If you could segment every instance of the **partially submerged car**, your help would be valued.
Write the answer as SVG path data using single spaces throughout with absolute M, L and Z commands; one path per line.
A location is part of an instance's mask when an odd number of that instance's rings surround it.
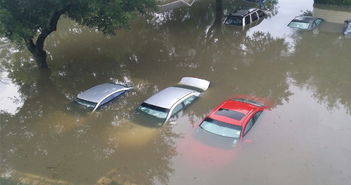
M 78 94 L 75 100 L 75 102 L 88 108 L 92 109 L 93 112 L 98 108 L 105 104 L 109 102 L 128 91 L 133 88 L 127 86 L 123 84 L 108 83 L 104 83 L 95 86 Z
M 266 14 L 263 10 L 255 8 L 251 8 L 251 9 L 238 10 L 237 12 L 230 14 L 225 18 L 224 23 L 224 24 L 228 25 L 232 25 L 239 26 L 243 27 L 257 22 L 266 16 Z
M 260 101 L 260 99 L 254 98 L 241 98 L 239 97 L 226 100 L 222 102 L 208 113 L 208 114 L 198 127 L 195 135 L 197 139 L 203 140 L 209 144 L 214 143 L 213 145 L 221 146 L 224 148 L 229 148 L 235 146 L 238 141 L 239 141 L 248 133 L 260 116 L 261 114 L 267 107 L 264 103 L 264 101 Z
M 316 29 L 324 20 L 321 18 L 309 16 L 296 16 L 288 25 L 288 27 L 300 30 L 306 30 L 310 31 Z
M 194 102 L 201 94 L 203 92 L 207 90 L 209 86 L 210 82 L 202 79 L 190 77 L 183 77 L 180 81 L 177 86 L 169 87 L 160 91 L 149 98 L 142 103 L 138 108 L 138 110 L 152 117 L 157 118 L 163 123 L 167 122 L 170 118 Z
M 351 19 L 349 20 L 345 20 L 344 23 L 344 27 L 343 34 L 346 36 L 351 37 Z

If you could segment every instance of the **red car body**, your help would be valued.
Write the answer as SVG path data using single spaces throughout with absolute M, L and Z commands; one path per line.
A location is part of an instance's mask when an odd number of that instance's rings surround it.
M 196 126 L 194 131 L 190 135 L 186 135 L 177 145 L 177 151 L 181 154 L 184 161 L 184 165 L 187 165 L 192 168 L 205 171 L 213 171 L 214 168 L 222 168 L 230 164 L 234 161 L 240 147 L 239 141 L 243 138 L 249 121 L 254 118 L 254 116 L 259 114 L 264 110 L 270 107 L 270 103 L 263 99 L 256 98 L 251 96 L 241 95 L 224 101 L 211 110 L 200 124 Z M 202 127 L 206 119 L 216 120 L 221 122 L 220 126 L 224 127 L 233 125 L 236 128 L 242 128 L 239 130 L 231 130 L 234 132 L 240 131 L 240 135 L 235 135 L 238 137 L 226 137 L 229 135 L 221 134 L 216 134 L 207 130 Z M 238 113 L 242 116 L 240 120 L 237 120 L 227 116 L 218 114 L 219 109 L 233 111 Z M 256 116 L 255 121 L 257 120 L 258 116 Z M 220 130 L 222 128 L 216 127 Z M 248 133 L 249 129 L 246 133 Z
M 238 97 L 226 100 L 222 102 L 209 112 L 204 120 L 208 118 L 219 121 L 226 124 L 239 126 L 241 127 L 240 140 L 244 137 L 252 127 L 262 112 L 264 110 L 267 108 L 265 99 L 251 97 L 245 96 L 247 97 Z M 228 113 L 220 113 L 218 112 L 225 110 Z M 201 127 L 204 121 L 203 120 L 199 126 Z M 253 121 L 254 122 L 248 125 L 249 121 Z

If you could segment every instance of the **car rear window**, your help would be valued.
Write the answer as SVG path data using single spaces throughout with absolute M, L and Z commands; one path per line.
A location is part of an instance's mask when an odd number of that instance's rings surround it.
M 239 121 L 240 120 L 244 117 L 244 114 L 236 111 L 235 111 L 221 108 L 214 113 L 217 115 L 228 117 Z
M 232 100 L 237 101 L 250 104 L 258 107 L 262 107 L 265 106 L 265 105 L 259 102 L 258 102 L 251 100 L 239 98 L 235 98 Z
M 75 102 L 77 102 L 79 104 L 89 108 L 96 108 L 94 107 L 98 104 L 97 103 L 88 101 L 86 100 L 81 99 L 77 98 L 76 97 Z
M 234 125 L 226 123 L 216 120 L 210 118 L 206 118 L 200 125 L 201 128 L 209 132 L 217 135 L 239 139 L 242 127 L 237 125 Z
M 160 107 L 145 103 L 142 103 L 139 107 L 138 109 L 145 113 L 161 119 L 166 119 L 169 111 L 169 109 L 164 108 Z
M 242 26 L 242 17 L 236 16 L 231 16 L 227 17 L 227 18 L 225 22 L 225 24 L 235 25 Z

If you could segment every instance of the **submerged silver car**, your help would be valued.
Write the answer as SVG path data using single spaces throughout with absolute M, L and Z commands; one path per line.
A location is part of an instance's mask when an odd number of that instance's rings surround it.
M 131 89 L 132 89 L 132 87 L 128 87 L 122 84 L 106 83 L 102 83 L 104 84 L 97 85 L 89 89 L 78 94 L 76 99 L 74 100 L 78 103 L 86 107 L 94 109 L 93 110 L 93 112 L 98 108 L 114 99 L 123 94 L 127 91 Z
M 138 108 L 142 112 L 153 117 L 160 119 L 164 122 L 168 121 L 170 117 L 174 116 L 180 111 L 191 104 L 191 103 L 201 95 L 201 93 L 207 90 L 209 86 L 210 82 L 202 79 L 190 77 L 183 77 L 177 86 L 169 87 L 160 91 L 149 98 L 142 103 Z
M 319 27 L 321 23 L 325 21 L 321 18 L 309 16 L 296 16 L 288 25 L 288 27 L 295 29 L 302 30 L 312 30 L 317 29 L 318 25 Z
M 228 15 L 224 21 L 224 24 L 227 25 L 231 25 L 244 27 L 249 25 L 252 24 L 257 23 L 256 25 L 260 23 L 266 16 L 266 14 L 263 10 L 255 8 L 250 8 L 252 9 L 245 9 L 239 10 L 236 12 Z

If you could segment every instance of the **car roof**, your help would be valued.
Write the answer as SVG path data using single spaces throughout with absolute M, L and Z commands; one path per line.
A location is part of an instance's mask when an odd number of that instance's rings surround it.
M 247 14 L 251 13 L 255 11 L 256 11 L 260 10 L 256 8 L 253 8 L 249 9 L 242 9 L 235 12 L 229 15 L 229 17 L 238 16 L 242 17 L 247 15 Z
M 309 16 L 298 16 L 294 18 L 293 21 L 303 22 L 310 23 L 317 19 L 318 19 L 320 18 Z
M 212 110 L 210 115 L 207 116 L 209 117 L 216 120 L 231 124 L 242 126 L 247 117 L 251 114 L 251 112 L 255 111 L 262 108 L 251 104 L 237 101 L 233 100 L 225 100 L 218 106 L 213 110 Z M 242 114 L 242 118 L 239 120 L 225 116 L 217 114 L 216 114 L 219 109 L 224 109 L 232 111 L 234 111 L 237 113 Z
M 145 102 L 145 103 L 160 107 L 164 108 L 169 109 L 177 102 L 185 96 L 186 96 L 192 93 L 196 93 L 198 96 L 200 93 L 194 90 L 178 87 L 169 87 L 167 88 L 162 90 L 152 96 L 143 102 Z
M 115 92 L 119 91 L 126 88 L 126 87 L 120 84 L 108 83 L 104 83 L 95 86 L 78 94 L 77 98 L 92 102 L 96 103 L 100 102 L 103 98 L 112 93 Z

